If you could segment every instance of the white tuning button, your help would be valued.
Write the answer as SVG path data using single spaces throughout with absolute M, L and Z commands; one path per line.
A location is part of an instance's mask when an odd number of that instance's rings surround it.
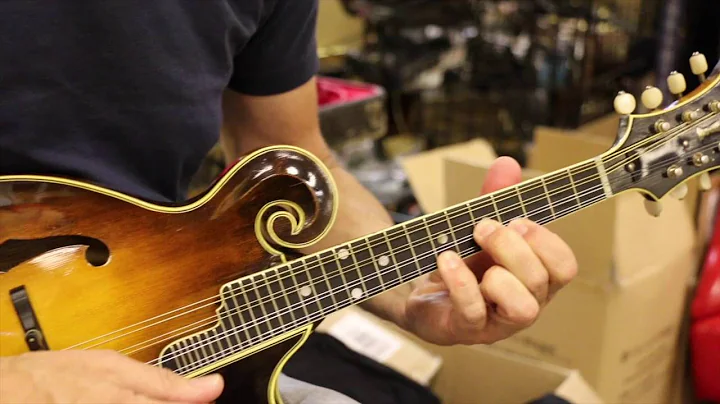
M 661 90 L 656 87 L 648 86 L 641 96 L 641 102 L 646 108 L 650 110 L 654 110 L 658 108 L 662 104 L 663 98 L 663 94 Z
M 644 199 L 644 203 L 646 211 L 651 215 L 655 217 L 661 216 L 660 215 L 662 211 L 662 206 L 661 202 L 657 201 L 653 201 L 648 199 Z
M 684 172 L 682 168 L 682 167 L 677 166 L 673 165 L 667 169 L 667 174 L 669 178 L 678 178 L 682 176 Z
M 671 196 L 679 200 L 682 200 L 687 196 L 688 192 L 688 188 L 687 184 L 683 183 L 679 185 L 672 191 L 670 192 Z
M 699 77 L 700 81 L 702 82 L 706 80 L 705 74 L 708 70 L 708 64 L 705 56 L 698 52 L 694 52 L 690 59 L 690 64 L 692 72 Z
M 712 189 L 712 182 L 710 177 L 708 173 L 702 173 L 699 179 L 699 189 L 702 191 L 708 191 Z
M 623 91 L 620 91 L 614 100 L 614 107 L 616 112 L 621 115 L 627 115 L 632 113 L 635 109 L 637 104 L 634 96 L 630 94 Z
M 686 91 L 687 85 L 684 76 L 680 73 L 673 71 L 669 76 L 667 80 L 668 87 L 671 93 L 679 97 Z

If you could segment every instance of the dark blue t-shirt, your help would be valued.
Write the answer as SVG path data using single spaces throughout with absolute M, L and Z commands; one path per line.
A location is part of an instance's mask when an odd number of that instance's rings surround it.
M 317 63 L 315 39 L 317 0 L 1 0 L 0 5 L 0 174 L 42 174 L 67 176 L 86 180 L 130 194 L 157 201 L 178 201 L 184 199 L 189 182 L 209 150 L 218 140 L 222 120 L 221 95 L 226 88 L 246 94 L 267 95 L 288 91 L 306 82 L 316 73 Z

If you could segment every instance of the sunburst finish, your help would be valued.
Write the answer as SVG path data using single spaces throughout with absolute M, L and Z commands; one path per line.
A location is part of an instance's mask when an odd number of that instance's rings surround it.
M 217 323 L 218 293 L 222 284 L 273 266 L 292 253 L 285 248 L 312 244 L 328 230 L 334 219 L 336 199 L 332 181 L 319 161 L 301 150 L 289 147 L 273 147 L 260 150 L 239 162 L 204 194 L 185 204 L 164 206 L 150 203 L 99 187 L 60 178 L 20 176 L 0 178 L 0 265 L 4 270 L 0 280 L 0 356 L 16 355 L 28 351 L 23 330 L 10 297 L 10 291 L 19 286 L 24 286 L 50 349 L 113 349 L 144 362 L 156 361 L 161 351 L 173 341 L 212 327 Z M 224 397 L 241 395 L 251 402 L 273 401 L 267 390 L 271 374 L 281 360 L 309 331 L 308 327 L 292 332 L 255 352 L 242 352 L 232 360 L 254 353 L 252 360 L 243 360 L 242 367 L 223 363 L 222 370 L 230 379 Z M 97 266 L 97 253 L 83 241 L 62 241 L 65 236 L 78 236 L 98 241 L 110 251 L 107 263 Z M 291 201 L 293 209 L 276 202 L 281 200 Z

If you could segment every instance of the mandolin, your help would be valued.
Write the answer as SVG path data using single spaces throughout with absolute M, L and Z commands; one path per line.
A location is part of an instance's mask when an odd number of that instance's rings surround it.
M 644 194 L 649 213 L 660 214 L 660 200 L 668 194 L 682 197 L 689 179 L 698 177 L 702 188 L 709 188 L 709 172 L 720 164 L 720 63 L 706 79 L 707 63 L 702 54 L 694 54 L 690 60 L 693 71 L 703 84 L 687 95 L 685 77 L 675 72 L 668 79 L 668 88 L 678 98 L 662 109 L 662 91 L 649 86 L 642 95 L 642 103 L 649 113 L 635 114 L 635 97 L 622 91 L 615 100 L 615 110 L 622 115 L 615 144 L 599 156 L 498 191 L 312 254 L 302 255 L 296 252 L 319 241 L 334 223 L 339 195 L 326 167 L 312 154 L 293 146 L 274 146 L 257 150 L 231 166 L 205 192 L 182 204 L 158 204 L 75 179 L 47 176 L 21 175 L 0 176 L 0 357 L 38 350 L 110 349 L 154 366 L 163 367 L 190 378 L 216 371 L 231 374 L 232 383 L 225 384 L 254 403 L 280 403 L 276 382 L 284 364 L 327 315 L 365 300 L 435 270 L 437 255 L 450 248 L 465 258 L 480 251 L 472 236 L 473 226 L 486 216 L 506 223 L 522 216 L 544 225 L 628 191 Z

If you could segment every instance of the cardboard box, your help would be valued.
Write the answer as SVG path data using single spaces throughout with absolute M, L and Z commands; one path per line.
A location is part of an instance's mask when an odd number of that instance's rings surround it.
M 357 307 L 349 307 L 328 317 L 318 328 L 318 332 L 326 332 L 336 337 L 350 347 L 389 366 L 431 388 L 444 404 L 525 404 L 549 394 L 553 394 L 572 403 L 583 404 L 599 404 L 603 402 L 583 378 L 578 371 L 544 363 L 514 354 L 505 353 L 487 346 L 464 346 L 442 347 L 427 343 L 389 323 L 374 316 Z M 344 331 L 349 328 L 362 331 L 349 333 Z M 362 333 L 362 344 L 356 343 Z
M 530 328 L 493 345 L 497 348 L 568 368 L 577 369 L 606 402 L 663 403 L 669 396 L 689 280 L 697 267 L 696 239 L 691 214 L 684 202 L 666 198 L 662 215 L 656 219 L 646 213 L 641 195 L 626 193 L 547 225 L 572 246 L 580 266 L 577 279 L 557 295 L 556 299 L 544 309 L 540 319 Z M 540 132 L 529 163 L 537 168 L 524 170 L 524 178 L 531 178 L 551 169 L 560 168 L 597 155 L 607 149 L 607 143 L 592 137 L 560 135 L 557 131 Z M 477 154 L 461 155 L 454 153 L 443 154 L 441 150 L 434 153 L 441 162 L 441 185 L 444 189 L 441 205 L 435 210 L 476 197 L 492 159 L 477 158 Z M 406 164 L 410 177 L 428 178 L 424 167 L 434 167 L 427 163 L 417 166 Z

